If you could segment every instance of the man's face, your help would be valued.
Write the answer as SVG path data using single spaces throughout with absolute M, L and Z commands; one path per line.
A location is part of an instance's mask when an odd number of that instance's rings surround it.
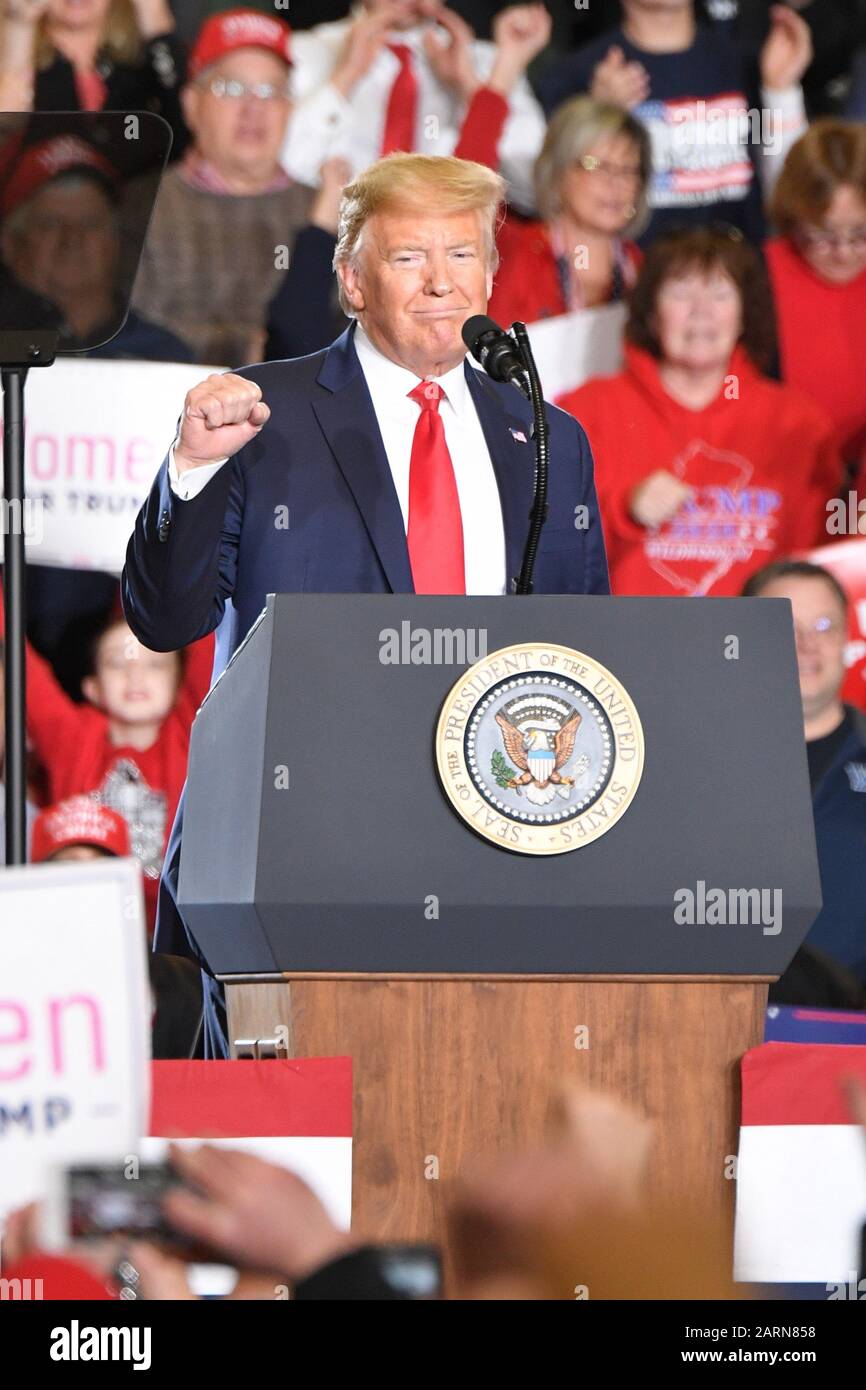
M 791 599 L 800 685 L 805 717 L 809 718 L 821 712 L 838 699 L 845 672 L 844 655 L 846 636 L 846 614 L 837 596 L 823 579 L 790 576 L 774 581 L 760 590 L 761 597 L 781 597 Z
M 345 293 L 369 337 L 384 355 L 422 377 L 441 375 L 459 364 L 467 352 L 460 332 L 468 317 L 485 313 L 493 282 L 488 266 L 480 212 L 472 211 L 448 214 L 380 212 L 366 223 L 355 263 L 339 267 Z
M 103 190 L 91 179 L 85 177 L 53 181 L 36 193 L 18 217 L 14 216 L 2 233 L 3 259 L 18 281 L 63 308 L 69 300 L 87 294 L 99 296 L 115 284 L 119 250 L 117 226 L 111 203 Z
M 82 682 L 82 689 L 87 699 L 103 710 L 111 718 L 130 725 L 150 724 L 163 721 L 175 702 L 180 675 L 180 658 L 177 652 L 161 653 L 151 652 L 140 644 L 125 623 L 118 623 L 107 631 L 98 645 L 95 674 Z
M 278 56 L 264 49 L 250 47 L 237 49 L 206 69 L 196 81 L 186 86 L 182 95 L 184 116 L 192 132 L 197 152 L 227 178 L 267 179 L 277 167 L 291 108 L 288 92 L 289 68 Z M 216 80 L 239 83 L 246 88 L 269 87 L 272 95 L 261 97 L 248 90 L 241 95 L 215 95 L 210 84 Z
M 365 8 L 371 13 L 391 12 L 392 17 L 391 29 L 397 31 L 407 30 L 429 19 L 434 19 L 444 7 L 442 0 L 364 0 Z

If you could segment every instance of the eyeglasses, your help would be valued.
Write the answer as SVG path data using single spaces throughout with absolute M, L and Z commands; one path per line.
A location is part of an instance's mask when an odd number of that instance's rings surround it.
M 857 251 L 866 250 L 866 226 L 859 226 L 848 230 L 805 227 L 800 230 L 800 239 L 814 251 L 819 254 L 826 254 L 848 247 Z
M 798 641 L 802 641 L 809 637 L 815 637 L 821 639 L 832 637 L 837 635 L 843 631 L 843 624 L 837 620 L 823 616 L 806 625 L 794 624 L 795 637 Z
M 586 153 L 577 159 L 576 163 L 585 171 L 591 173 L 598 172 L 610 179 L 632 182 L 639 180 L 642 172 L 640 165 L 619 165 Z
M 198 84 L 219 99 L 239 100 L 248 97 L 263 101 L 287 100 L 290 94 L 288 84 L 280 86 L 269 83 L 261 83 L 247 84 L 235 79 L 214 78 Z

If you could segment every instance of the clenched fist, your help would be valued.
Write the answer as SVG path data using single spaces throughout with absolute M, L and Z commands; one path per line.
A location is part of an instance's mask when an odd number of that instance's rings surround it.
M 175 465 L 179 474 L 199 466 L 232 456 L 255 437 L 270 417 L 270 408 L 263 402 L 261 390 L 255 383 L 233 373 L 211 375 L 187 393 L 175 453 Z

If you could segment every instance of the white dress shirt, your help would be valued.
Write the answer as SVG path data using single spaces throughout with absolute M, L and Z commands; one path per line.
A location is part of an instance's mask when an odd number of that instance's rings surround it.
M 463 528 L 466 594 L 503 594 L 506 590 L 505 538 L 499 491 L 492 462 L 462 363 L 436 380 L 444 393 L 439 409 L 455 476 Z M 362 371 L 367 382 L 403 518 L 404 529 L 408 529 L 410 464 L 413 436 L 422 409 L 408 395 L 420 382 L 415 374 L 389 359 L 373 345 L 358 323 L 354 341 Z M 169 480 L 172 491 L 183 500 L 195 498 L 227 460 L 223 459 L 177 474 L 173 445 L 169 454 Z
M 329 82 L 353 20 L 347 19 L 293 34 L 293 92 L 297 105 L 291 117 L 281 160 L 288 173 L 301 183 L 318 186 L 320 166 L 330 157 L 344 157 L 356 174 L 380 157 L 389 97 L 400 68 L 399 59 L 385 46 L 346 99 Z M 528 213 L 535 209 L 533 169 L 545 137 L 546 124 L 543 112 L 524 76 L 509 95 L 510 111 L 499 147 L 500 171 L 509 183 L 509 200 Z M 414 151 L 434 155 L 451 155 L 455 149 L 466 110 L 466 104 L 438 82 L 423 51 L 423 37 L 429 25 L 393 34 L 393 40 L 411 48 L 418 85 L 417 122 Z M 472 45 L 478 77 L 483 83 L 489 76 L 495 60 L 495 44 L 477 40 Z

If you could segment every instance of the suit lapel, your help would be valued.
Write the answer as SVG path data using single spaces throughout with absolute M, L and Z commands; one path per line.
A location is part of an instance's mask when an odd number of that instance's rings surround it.
M 314 412 L 357 506 L 392 591 L 414 593 L 402 513 L 367 385 L 354 346 L 354 325 L 327 352 L 317 380 L 329 393 L 313 399 Z M 525 422 L 507 409 L 501 396 L 490 382 L 466 363 L 466 376 L 492 461 L 499 491 L 506 545 L 507 592 L 511 592 L 511 580 L 519 573 L 528 528 L 534 481 L 534 449 Z M 523 443 L 514 435 L 526 437 Z
M 511 593 L 511 582 L 519 573 L 529 525 L 529 517 L 533 498 L 535 454 L 528 426 L 516 415 L 509 412 L 501 396 L 487 379 L 470 367 L 467 360 L 466 372 L 470 391 L 477 410 L 493 465 L 499 491 L 505 536 L 507 573 L 506 592 Z M 527 442 L 520 442 L 520 435 Z
M 354 325 L 328 350 L 318 380 L 330 393 L 315 398 L 312 404 L 319 423 L 360 512 L 371 541 L 393 592 L 414 592 L 402 513 L 369 391 L 353 343 Z

